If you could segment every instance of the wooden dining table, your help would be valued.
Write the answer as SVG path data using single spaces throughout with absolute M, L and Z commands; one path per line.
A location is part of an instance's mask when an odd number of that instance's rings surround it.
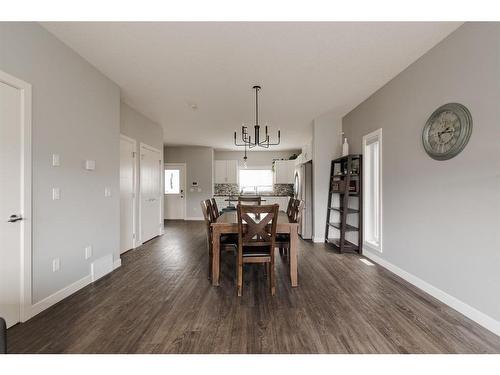
M 212 262 L 212 285 L 219 286 L 220 272 L 220 236 L 223 234 L 238 234 L 237 211 L 231 211 L 229 212 L 223 212 L 212 224 L 212 249 L 213 253 Z M 298 261 L 297 257 L 298 247 L 298 223 L 292 222 L 284 211 L 279 211 L 277 226 L 277 234 L 290 234 L 289 265 L 289 270 L 291 285 L 293 287 L 298 287 Z

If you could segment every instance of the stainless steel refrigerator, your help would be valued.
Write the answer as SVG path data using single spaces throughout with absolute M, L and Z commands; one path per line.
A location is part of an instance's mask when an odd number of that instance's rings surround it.
M 312 161 L 298 165 L 295 170 L 294 185 L 294 196 L 296 199 L 300 199 L 304 201 L 304 208 L 301 222 L 299 226 L 299 235 L 304 239 L 312 239 L 312 227 L 313 213 L 312 190 Z

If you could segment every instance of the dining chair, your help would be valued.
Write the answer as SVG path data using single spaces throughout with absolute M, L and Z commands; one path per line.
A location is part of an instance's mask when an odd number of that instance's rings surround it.
M 293 206 L 295 199 L 292 197 L 289 198 L 289 199 L 287 208 L 286 213 L 289 218 L 292 216 L 292 212 Z
M 211 202 L 212 206 L 213 216 L 214 218 L 218 218 L 220 216 L 220 212 L 217 205 L 215 198 L 211 198 Z
M 296 199 L 293 199 L 291 214 L 287 217 L 289 217 L 290 222 L 301 224 L 302 214 L 304 206 L 304 201 Z M 276 237 L 276 247 L 279 249 L 280 255 L 288 256 L 288 251 L 290 248 L 290 234 L 278 234 Z
M 217 219 L 213 217 L 213 210 L 211 206 L 211 201 L 212 200 L 208 199 L 200 202 L 203 214 L 206 230 L 206 235 L 209 254 L 208 271 L 208 278 L 211 279 L 212 271 L 213 250 L 212 237 L 213 239 L 211 223 Z M 236 251 L 237 247 L 238 239 L 237 235 L 226 234 L 220 237 L 220 246 L 221 254 L 223 250 L 224 251 Z
M 275 286 L 274 253 L 279 204 L 254 206 L 238 204 L 237 208 L 238 226 L 237 281 L 237 292 L 238 296 L 242 296 L 243 278 L 243 264 L 248 263 L 264 263 L 267 267 L 271 294 L 275 296 Z
M 241 205 L 255 205 L 260 206 L 261 204 L 261 198 L 260 196 L 254 197 L 247 197 L 239 196 L 238 199 L 238 204 Z

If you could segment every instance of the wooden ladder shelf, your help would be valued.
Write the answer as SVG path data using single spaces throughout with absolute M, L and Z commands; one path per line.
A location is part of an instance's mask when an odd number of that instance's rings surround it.
M 328 204 L 325 235 L 325 242 L 330 244 L 341 253 L 348 252 L 362 254 L 362 212 L 363 208 L 362 195 L 362 155 L 358 154 L 352 154 L 333 160 L 331 164 Z M 357 215 L 357 220 L 352 218 Z

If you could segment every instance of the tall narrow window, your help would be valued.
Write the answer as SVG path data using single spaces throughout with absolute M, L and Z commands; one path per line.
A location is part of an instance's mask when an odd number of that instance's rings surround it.
M 364 187 L 363 203 L 364 209 L 364 246 L 369 250 L 374 250 L 382 252 L 382 157 L 382 128 L 363 137 L 364 177 L 363 175 Z

